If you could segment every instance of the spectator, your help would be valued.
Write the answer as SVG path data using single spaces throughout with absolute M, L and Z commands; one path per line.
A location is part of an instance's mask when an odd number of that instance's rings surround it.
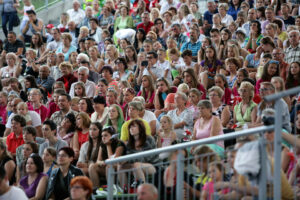
M 87 6 L 85 9 L 85 15 L 83 19 L 81 19 L 81 20 L 77 27 L 82 28 L 80 27 L 85 26 L 89 28 L 89 29 L 91 28 L 90 25 L 90 19 L 94 18 L 93 17 L 93 11 L 91 6 Z
M 109 106 L 108 118 L 106 123 L 105 126 L 105 127 L 110 126 L 112 126 L 116 132 L 117 135 L 118 133 L 118 138 L 120 138 L 121 134 L 121 129 L 124 122 L 124 118 L 123 113 L 121 107 L 115 104 L 113 104 Z
M 47 95 L 52 93 L 52 87 L 55 81 L 50 75 L 50 68 L 48 66 L 44 65 L 39 68 L 39 76 L 36 81 L 39 88 L 40 90 L 41 88 L 43 95 L 44 93 L 44 99 L 46 99 Z
M 67 9 L 67 13 L 70 17 L 70 19 L 72 19 L 75 23 L 76 28 L 81 22 L 84 19 L 85 15 L 84 11 L 80 8 L 80 4 L 79 1 L 75 0 L 74 0 L 72 6 L 73 4 L 73 8 L 68 10 Z
M 64 55 L 64 61 L 68 61 L 69 60 L 69 56 L 71 53 L 76 51 L 77 50 L 75 46 L 72 45 L 72 38 L 71 34 L 67 33 L 63 33 L 62 36 L 62 44 L 61 46 L 57 48 L 56 53 L 56 54 L 61 53 L 65 54 Z
M 56 150 L 51 147 L 49 147 L 45 149 L 42 156 L 43 161 L 44 165 L 44 173 L 49 177 L 53 169 L 57 168 L 56 161 L 55 163 L 56 159 Z
M 34 33 L 43 33 L 43 27 L 44 25 L 41 19 L 37 18 L 36 13 L 34 10 L 27 10 L 26 13 L 29 19 L 26 24 L 24 28 L 24 29 L 21 30 L 22 34 L 20 35 L 20 39 L 25 42 L 30 43 L 31 41 L 31 39 Z
M 95 96 L 93 100 L 93 107 L 95 110 L 95 111 L 91 116 L 91 122 L 100 122 L 103 126 L 106 123 L 108 115 L 109 109 L 110 108 L 106 107 L 106 102 L 105 97 L 101 96 Z
M 151 20 L 150 22 L 150 17 L 148 12 L 144 12 L 142 15 L 142 21 L 138 26 L 137 24 L 137 29 L 141 28 L 144 29 L 146 34 L 151 30 L 151 28 L 154 24 Z
M 68 147 L 62 147 L 58 152 L 57 158 L 57 163 L 59 167 L 53 170 L 49 178 L 46 194 L 45 199 L 53 198 L 58 199 L 64 199 L 69 197 L 70 195 L 70 184 L 69 184 L 72 178 L 83 175 L 82 171 L 76 167 L 71 164 L 74 158 L 74 152 L 72 148 Z M 61 179 L 64 178 L 68 184 L 64 184 L 64 181 Z
M 61 77 L 55 81 L 60 81 L 64 82 L 64 85 L 67 93 L 69 93 L 70 89 L 72 84 L 78 81 L 78 79 L 74 76 L 72 72 L 73 70 L 72 65 L 66 62 L 64 62 L 59 65 L 59 68 L 62 74 L 62 77 Z
M 8 151 L 7 152 L 7 147 L 4 141 L 1 138 L 0 143 L 0 160 L 1 158 L 0 167 L 1 168 L 0 171 L 2 169 L 6 171 L 7 180 L 9 183 L 9 185 L 12 185 L 16 183 L 16 165 L 13 159 L 10 155 Z
M 13 31 L 13 26 L 15 18 L 16 16 L 17 18 L 17 9 L 20 5 L 18 0 L 17 0 L 13 2 L 8 1 L 2 2 L 3 6 L 2 9 L 4 10 L 1 12 L 2 16 L 2 29 L 6 38 L 7 38 L 8 34 L 8 30 L 11 31 Z M 9 23 L 9 27 L 7 31 L 7 23 Z
M 43 125 L 42 130 L 44 138 L 47 140 L 39 146 L 39 155 L 42 156 L 44 152 L 45 149 L 49 147 L 53 147 L 57 151 L 63 147 L 68 146 L 67 142 L 57 138 L 56 134 L 57 130 L 57 126 L 56 125 L 53 121 L 49 120 L 48 120 L 43 123 Z
M 131 16 L 129 16 L 129 8 L 127 6 L 123 5 L 119 8 L 120 10 L 120 16 L 116 18 L 116 19 L 114 23 L 114 30 L 115 34 L 118 30 L 120 30 L 128 28 L 133 28 L 134 26 L 133 20 Z
M 137 195 L 138 200 L 157 200 L 158 198 L 158 192 L 155 186 L 151 184 L 145 184 L 147 183 L 140 185 L 137 190 Z
M 26 122 L 24 118 L 23 117 L 19 115 L 15 115 L 11 120 L 11 128 L 12 132 L 7 136 L 6 142 L 7 146 L 7 150 L 14 156 L 16 155 L 16 151 L 17 147 L 18 147 L 24 143 L 22 132 L 23 127 L 27 126 L 26 125 Z
M 89 178 L 88 178 L 84 176 L 80 176 L 73 178 L 70 183 L 70 194 L 72 199 L 75 200 L 83 199 L 86 200 L 90 199 L 91 195 L 92 195 L 93 187 L 92 183 Z
M 182 45 L 188 41 L 188 37 L 186 35 L 182 34 L 180 28 L 180 24 L 176 23 L 174 24 L 173 24 L 171 29 L 172 33 L 171 31 L 171 36 L 176 40 L 177 44 L 177 48 L 180 49 Z
M 300 60 L 300 56 L 299 52 L 300 44 L 299 39 L 300 41 L 300 34 L 298 30 L 293 30 L 289 32 L 288 36 L 290 45 L 285 51 L 285 61 L 289 64 L 290 64 L 295 61 L 299 61 Z
M 213 23 L 213 15 L 216 13 L 218 13 L 218 9 L 217 11 L 215 3 L 214 1 L 208 1 L 207 4 L 207 9 L 209 10 L 205 11 L 204 16 L 204 20 L 208 22 L 208 24 L 212 25 Z
M 220 15 L 221 19 L 221 23 L 226 24 L 224 25 L 229 26 L 229 24 L 233 21 L 234 21 L 233 17 L 231 15 L 227 14 L 225 13 L 227 13 L 229 8 L 227 3 L 220 3 L 218 6 L 218 11 Z
M 197 57 L 197 54 L 201 47 L 201 42 L 197 39 L 199 39 L 200 33 L 199 29 L 193 29 L 195 28 L 189 30 L 191 31 L 189 31 L 190 37 L 190 41 L 185 43 L 181 46 L 181 52 L 183 52 L 188 49 L 192 51 L 192 55 L 194 59 L 195 58 Z

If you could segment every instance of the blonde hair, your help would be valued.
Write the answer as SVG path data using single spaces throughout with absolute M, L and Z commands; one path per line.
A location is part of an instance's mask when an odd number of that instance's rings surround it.
M 239 91 L 243 88 L 247 89 L 250 93 L 250 101 L 254 96 L 254 86 L 250 83 L 251 82 L 246 81 L 242 82 L 240 86 Z
M 224 94 L 224 91 L 222 90 L 223 89 L 218 86 L 215 86 L 211 87 L 208 91 L 208 93 L 215 92 L 217 93 L 220 98 L 222 98 Z
M 80 100 L 80 98 L 75 96 L 75 98 L 74 96 L 71 100 L 71 104 L 74 104 L 72 103 L 77 104 L 78 104 Z
M 72 37 L 70 33 L 62 33 L 62 38 L 66 38 L 69 39 L 70 42 L 72 42 Z
M 72 65 L 68 62 L 62 62 L 59 66 L 60 71 L 61 69 L 61 68 L 65 67 L 71 71 L 73 70 L 73 69 Z
M 182 92 L 186 90 L 189 91 L 190 88 L 189 87 L 186 83 L 181 83 L 178 87 L 178 91 Z
M 229 8 L 227 3 L 220 3 L 218 7 L 219 8 L 224 8 L 227 12 Z
M 275 87 L 276 92 L 284 91 L 285 90 L 285 86 L 283 78 L 282 78 L 278 76 L 274 76 L 276 77 L 272 77 L 271 81 L 272 83 L 272 80 L 276 80 L 276 81 L 280 82 L 281 88 L 280 86 L 280 90 L 277 90 Z
M 161 117 L 160 122 L 162 119 L 166 119 L 168 122 L 170 126 L 171 130 L 174 130 L 174 125 L 172 120 L 171 117 L 167 116 L 169 115 L 165 115 Z
M 22 107 L 26 109 L 28 112 L 28 106 L 25 102 L 21 102 L 17 104 L 17 109 L 22 108 Z

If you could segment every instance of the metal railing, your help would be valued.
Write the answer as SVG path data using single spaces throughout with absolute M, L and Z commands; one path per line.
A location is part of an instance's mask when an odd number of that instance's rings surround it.
M 263 126 L 235 132 L 223 135 L 193 141 L 147 151 L 133 154 L 111 159 L 105 161 L 108 167 L 108 173 L 107 178 L 108 188 L 107 199 L 111 200 L 114 198 L 113 191 L 113 187 L 115 178 L 114 175 L 117 174 L 114 169 L 113 165 L 122 162 L 126 162 L 149 156 L 156 155 L 166 152 L 171 152 L 189 148 L 194 147 L 201 145 L 210 144 L 235 138 L 259 133 L 263 133 L 271 130 L 275 130 L 274 149 L 274 176 L 273 183 L 274 187 L 273 194 L 274 199 L 277 200 L 281 199 L 281 144 L 282 118 L 281 105 L 279 102 L 282 97 L 289 96 L 300 92 L 300 87 L 295 88 L 271 95 L 264 98 L 264 101 L 269 102 L 275 102 L 275 125 L 269 126 Z M 177 199 L 183 199 L 183 195 L 184 163 L 184 158 L 182 153 L 179 153 L 177 157 L 177 164 L 176 168 L 177 172 L 176 179 L 176 195 Z M 259 199 L 261 200 L 266 199 L 266 184 L 267 182 L 266 177 L 267 171 L 265 162 L 261 162 L 261 169 L 259 179 Z M 261 161 L 265 161 L 267 156 L 265 151 L 261 151 Z M 261 145 L 266 145 L 262 140 Z

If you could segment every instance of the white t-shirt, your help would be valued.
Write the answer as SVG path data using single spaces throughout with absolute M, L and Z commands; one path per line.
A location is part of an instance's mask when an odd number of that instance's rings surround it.
M 41 126 L 41 120 L 40 116 L 37 112 L 33 111 L 28 111 L 29 114 L 31 118 L 32 122 L 32 126 L 34 127 Z M 11 128 L 11 119 L 12 119 L 14 115 L 17 115 L 13 113 L 9 116 L 9 117 L 6 124 L 6 128 Z
M 156 117 L 154 113 L 150 111 L 146 110 L 145 111 L 144 115 L 142 119 L 146 120 L 149 124 L 150 122 L 155 120 L 156 122 Z
M 160 61 L 157 61 L 156 65 L 161 68 L 162 68 L 164 72 L 163 74 L 164 76 L 165 71 L 168 70 L 169 70 L 166 78 L 169 82 L 171 85 L 172 81 L 171 69 L 169 61 L 165 60 L 162 64 Z
M 47 49 L 51 51 L 56 51 L 56 49 L 62 45 L 62 40 L 58 41 L 54 41 L 56 40 L 49 42 L 47 45 Z
M 28 199 L 25 193 L 24 192 L 24 191 L 17 187 L 13 186 L 11 186 L 9 191 L 2 195 L 0 195 L 0 200 L 28 200 Z

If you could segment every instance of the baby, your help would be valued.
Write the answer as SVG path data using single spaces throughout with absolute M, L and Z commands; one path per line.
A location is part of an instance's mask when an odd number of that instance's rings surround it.
M 17 113 L 25 118 L 26 122 L 26 125 L 32 125 L 32 120 L 30 114 L 29 116 L 28 108 L 27 104 L 23 102 L 20 102 L 17 106 Z

